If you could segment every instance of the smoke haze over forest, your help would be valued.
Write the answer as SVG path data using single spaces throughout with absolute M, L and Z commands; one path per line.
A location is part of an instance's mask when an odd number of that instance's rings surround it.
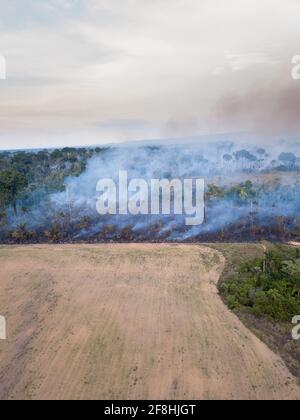
M 254 240 L 266 238 L 281 240 L 288 238 L 300 239 L 299 223 L 300 197 L 300 139 L 280 139 L 270 147 L 263 144 L 237 142 L 229 138 L 216 140 L 214 136 L 209 142 L 200 144 L 189 139 L 182 144 L 174 142 L 167 145 L 152 144 L 114 146 L 103 148 L 80 149 L 68 148 L 58 150 L 34 152 L 9 152 L 1 154 L 1 165 L 4 175 L 13 168 L 24 178 L 24 185 L 17 197 L 2 196 L 1 241 L 91 241 L 162 240 L 173 241 L 196 240 Z M 99 196 L 96 187 L 99 180 L 109 178 L 117 181 L 119 171 L 127 171 L 129 180 L 139 178 L 149 181 L 153 179 L 186 179 L 201 178 L 205 180 L 205 223 L 196 227 L 185 226 L 184 215 L 116 215 L 100 216 L 96 210 L 96 203 Z

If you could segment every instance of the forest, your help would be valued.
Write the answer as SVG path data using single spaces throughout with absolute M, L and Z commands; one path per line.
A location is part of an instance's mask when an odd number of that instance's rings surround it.
M 238 268 L 236 275 L 220 285 L 221 292 L 226 297 L 228 304 L 231 309 L 242 309 L 258 317 L 265 317 L 272 321 L 286 322 L 290 322 L 294 315 L 300 313 L 300 248 L 282 248 L 277 246 L 267 250 L 263 258 L 258 258 L 242 263 Z
M 5 243 L 20 243 L 99 242 L 114 241 L 119 242 L 142 241 L 223 242 L 256 241 L 264 239 L 275 241 L 300 240 L 300 152 L 298 142 L 291 145 L 282 142 L 275 146 L 258 148 L 250 145 L 237 145 L 229 140 L 213 144 L 185 146 L 163 146 L 66 148 L 53 150 L 0 152 L 0 242 Z M 96 211 L 96 186 L 98 179 L 106 177 L 116 178 L 120 170 L 127 170 L 132 177 L 153 178 L 204 178 L 206 183 L 205 202 L 205 224 L 195 227 L 186 226 L 181 216 L 99 216 Z

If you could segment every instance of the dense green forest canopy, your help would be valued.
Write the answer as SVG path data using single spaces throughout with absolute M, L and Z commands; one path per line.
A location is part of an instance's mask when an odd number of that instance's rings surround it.
M 241 308 L 259 317 L 266 317 L 274 321 L 290 322 L 294 315 L 300 313 L 300 249 L 296 249 L 275 245 L 266 251 L 264 258 L 257 258 L 242 264 L 238 268 L 235 276 L 220 286 L 221 292 L 227 297 L 231 309 Z
M 69 176 L 78 176 L 84 172 L 89 159 L 100 154 L 103 149 L 98 148 L 69 148 L 57 149 L 52 151 L 44 150 L 36 152 L 25 151 L 13 152 L 4 152 L 0 153 L 0 205 L 2 213 L 5 211 L 5 207 L 9 205 L 14 207 L 15 212 L 17 212 L 16 199 L 34 191 L 42 190 L 46 193 L 50 194 L 55 192 L 64 191 L 64 179 Z

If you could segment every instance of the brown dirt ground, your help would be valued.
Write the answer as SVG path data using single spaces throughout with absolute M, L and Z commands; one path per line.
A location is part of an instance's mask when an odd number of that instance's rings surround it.
M 0 399 L 300 399 L 300 388 L 285 366 L 283 361 L 254 336 L 222 302 L 218 295 L 216 285 L 224 265 L 224 259 L 217 251 L 196 245 L 133 245 L 89 245 L 0 247 L 0 314 L 7 317 L 8 339 L 0 342 Z

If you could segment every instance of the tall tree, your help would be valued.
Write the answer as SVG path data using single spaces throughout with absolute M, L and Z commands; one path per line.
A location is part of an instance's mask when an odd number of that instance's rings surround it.
M 281 153 L 279 157 L 279 159 L 283 164 L 288 166 L 289 169 L 293 168 L 295 166 L 297 159 L 296 155 L 294 153 L 288 152 L 286 153 Z
M 3 206 L 8 205 L 12 205 L 15 215 L 17 215 L 17 198 L 20 193 L 27 187 L 28 183 L 26 177 L 22 174 L 14 170 L 8 170 L 0 172 L 0 201 Z

